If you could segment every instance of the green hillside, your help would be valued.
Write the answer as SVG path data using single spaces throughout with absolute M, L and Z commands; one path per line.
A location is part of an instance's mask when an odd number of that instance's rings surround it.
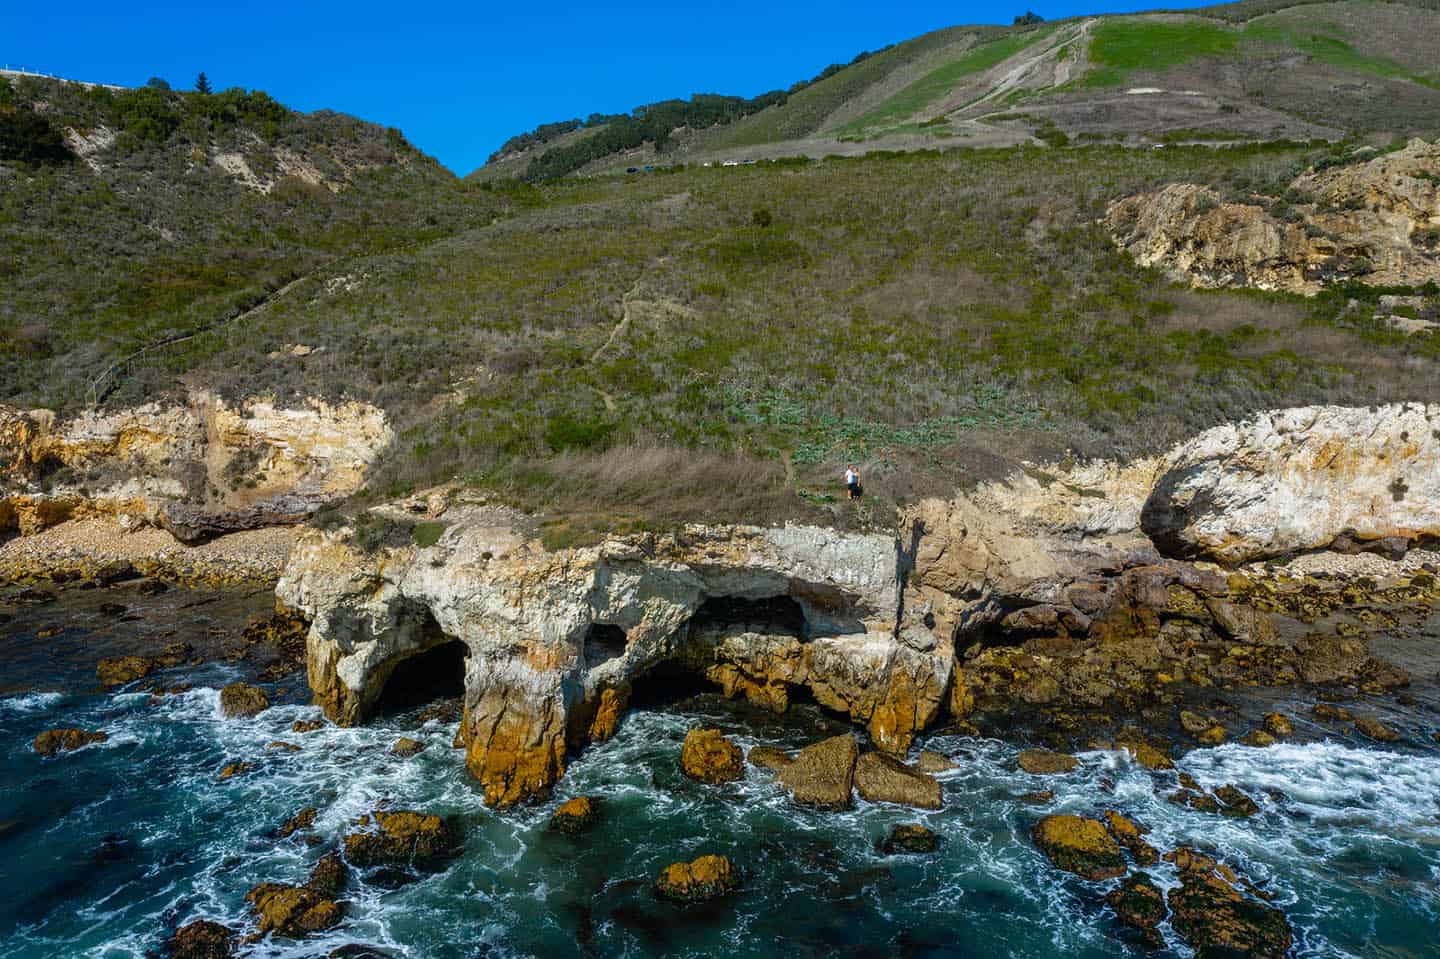
M 504 150 L 475 177 L 517 176 L 536 181 L 564 173 L 605 173 L 642 161 L 650 165 L 854 153 L 859 150 L 1008 145 L 1068 138 L 1104 139 L 1136 145 L 1174 140 L 1174 130 L 1204 130 L 1201 140 L 1433 135 L 1440 129 L 1440 9 L 1435 0 L 1369 0 L 1284 4 L 1264 0 L 1186 12 L 1076 18 L 1038 26 L 949 28 L 908 41 L 769 98 L 768 105 L 711 123 L 699 115 L 657 140 L 628 140 L 624 156 L 607 161 L 597 141 L 585 156 L 560 164 L 539 144 L 522 153 Z
M 1428 57 L 1436 35 L 1395 30 L 1396 18 L 1434 18 L 1433 8 L 1352 0 L 1309 7 L 1066 21 L 1027 29 L 947 30 L 861 58 L 752 113 L 721 97 L 702 105 L 734 114 L 713 128 L 672 130 L 667 161 L 640 175 L 608 175 L 603 157 L 574 175 L 527 183 L 523 168 L 547 150 L 587 142 L 605 126 L 566 125 L 552 136 L 523 138 L 494 160 L 508 175 L 456 180 L 393 133 L 337 114 L 297 115 L 253 94 L 110 93 L 32 81 L 12 86 L 0 113 L 29 149 L 0 158 L 0 403 L 76 409 L 95 398 L 108 407 L 159 399 L 200 383 L 229 395 L 356 397 L 385 406 L 401 435 L 371 493 L 385 496 L 458 477 L 502 500 L 564 517 L 550 535 L 697 518 L 865 523 L 893 503 L 997 474 L 1026 458 L 1136 454 L 1261 408 L 1315 402 L 1367 403 L 1432 397 L 1440 375 L 1440 336 L 1399 334 L 1374 318 L 1379 295 L 1407 291 L 1440 310 L 1435 290 L 1336 289 L 1314 299 L 1250 291 L 1196 292 L 1137 265 L 1096 224 L 1112 201 L 1174 182 L 1208 183 L 1227 198 L 1282 197 L 1297 173 L 1440 127 Z M 833 499 L 835 471 L 850 460 L 863 463 L 872 495 L 858 511 Z M 1333 113 L 1378 98 L 1391 102 L 1327 128 Z M 783 144 L 831 144 L 816 160 L 788 155 Z M 1285 44 L 1283 80 L 1263 52 Z M 1316 39 L 1345 31 L 1348 54 Z M 1126 93 L 1129 85 L 1180 90 L 1175 95 Z M 1192 92 L 1212 81 L 1235 94 Z

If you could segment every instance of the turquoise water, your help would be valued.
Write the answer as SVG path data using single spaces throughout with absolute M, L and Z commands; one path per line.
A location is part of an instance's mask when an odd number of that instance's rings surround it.
M 742 745 L 799 745 L 844 727 L 808 706 L 779 719 L 704 696 L 628 715 L 617 737 L 576 760 L 550 803 L 500 815 L 484 808 L 451 744 L 455 723 L 432 721 L 415 732 L 413 712 L 364 728 L 293 734 L 292 721 L 319 717 L 292 681 L 276 706 L 252 721 L 225 721 L 218 714 L 218 686 L 254 672 L 251 663 L 219 663 L 163 674 L 196 687 L 152 705 L 146 693 L 96 691 L 77 654 L 49 657 L 19 619 L 0 630 L 9 663 L 24 663 L 30 688 L 0 696 L 0 742 L 7 771 L 0 792 L 0 957 L 142 957 L 176 925 L 203 916 L 241 927 L 248 913 L 243 894 L 258 881 L 302 881 L 312 863 L 337 842 L 351 820 L 383 803 L 457 816 L 465 834 L 465 853 L 448 870 L 397 888 L 355 884 L 345 925 L 307 942 L 259 942 L 249 956 L 318 957 L 343 944 L 364 943 L 408 957 L 550 956 L 1118 956 L 1130 954 L 1100 897 L 1111 885 L 1090 883 L 1056 872 L 1031 845 L 1028 831 L 1044 813 L 1119 810 L 1154 830 L 1148 839 L 1163 850 L 1182 843 L 1213 849 L 1275 896 L 1297 930 L 1296 956 L 1434 956 L 1440 920 L 1440 751 L 1425 745 L 1386 749 L 1323 741 L 1258 749 L 1232 745 L 1191 753 L 1181 765 L 1208 786 L 1237 782 L 1263 806 L 1253 820 L 1227 820 L 1164 801 L 1171 784 L 1109 752 L 1084 753 L 1079 773 L 1040 780 L 1014 771 L 1015 746 L 984 738 L 937 736 L 926 743 L 962 764 L 944 776 L 945 809 L 931 813 L 863 803 L 841 814 L 796 809 L 761 769 L 732 786 L 703 787 L 680 776 L 677 760 L 685 731 L 701 721 L 725 727 Z M 711 852 L 728 855 L 744 873 L 744 889 L 719 903 L 689 910 L 656 901 L 649 884 L 665 864 Z M 554 805 L 575 794 L 602 797 L 601 819 L 591 833 L 569 840 L 545 828 Z M 37 731 L 61 725 L 105 729 L 109 742 L 44 761 L 28 749 Z M 937 855 L 886 857 L 873 848 L 893 824 L 922 821 L 944 837 Z M 271 839 L 270 832 L 303 806 L 317 806 L 316 845 Z M 407 762 L 387 753 L 402 733 L 425 741 L 427 750 Z M 234 759 L 254 762 L 256 770 L 222 783 L 216 772 Z M 1055 803 L 1038 809 L 1017 797 L 1038 787 L 1056 790 Z M 303 747 L 295 754 L 265 748 L 277 738 Z M 1175 879 L 1164 864 L 1151 872 L 1164 887 Z M 1168 929 L 1169 955 L 1189 954 Z

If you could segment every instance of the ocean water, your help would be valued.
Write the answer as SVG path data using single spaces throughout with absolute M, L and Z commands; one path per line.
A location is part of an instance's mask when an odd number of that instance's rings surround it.
M 1113 752 L 1084 752 L 1078 773 L 1040 780 L 1015 770 L 1016 745 L 979 737 L 933 736 L 924 745 L 953 757 L 961 767 L 943 775 L 945 807 L 934 813 L 860 802 L 850 812 L 828 813 L 795 808 L 765 771 L 749 768 L 744 782 L 717 787 L 694 784 L 679 774 L 678 758 L 685 731 L 699 723 L 720 725 L 742 745 L 797 746 L 847 727 L 809 705 L 777 718 L 706 695 L 629 713 L 616 738 L 579 756 L 548 803 L 500 814 L 484 808 L 451 744 L 456 724 L 433 720 L 417 730 L 414 711 L 361 728 L 292 733 L 291 722 L 320 716 L 294 681 L 278 684 L 277 705 L 252 721 L 226 721 L 218 713 L 218 687 L 256 672 L 253 663 L 220 661 L 162 673 L 161 681 L 194 683 L 194 689 L 152 703 L 148 693 L 97 690 L 82 651 L 103 646 L 103 624 L 43 642 L 21 616 L 0 629 L 9 692 L 0 696 L 0 957 L 141 957 L 158 950 L 174 926 L 202 916 L 243 927 L 246 891 L 260 881 L 303 881 L 314 861 L 336 845 L 352 820 L 382 804 L 456 816 L 463 827 L 465 853 L 445 870 L 404 885 L 352 882 L 345 924 L 310 940 L 256 942 L 246 956 L 311 958 L 357 942 L 406 957 L 725 956 L 1131 956 L 1101 897 L 1114 883 L 1090 883 L 1054 870 L 1029 841 L 1030 828 L 1049 811 L 1091 814 L 1113 807 L 1153 830 L 1148 839 L 1163 851 L 1183 843 L 1214 851 L 1273 895 L 1296 929 L 1295 956 L 1440 956 L 1440 751 L 1420 738 L 1434 714 L 1420 713 L 1406 746 L 1384 747 L 1320 740 L 1256 750 L 1235 744 L 1191 752 L 1180 765 L 1209 787 L 1236 782 L 1262 805 L 1252 820 L 1231 820 L 1167 803 L 1174 778 L 1154 775 Z M 686 909 L 655 900 L 650 883 L 666 864 L 706 853 L 727 854 L 743 872 L 743 889 L 716 903 Z M 104 729 L 110 741 L 45 761 L 28 748 L 36 733 L 56 725 Z M 570 839 L 546 829 L 553 807 L 577 794 L 601 798 L 600 820 L 588 834 Z M 874 843 L 902 822 L 924 822 L 943 837 L 935 855 L 882 856 Z M 304 806 L 316 806 L 318 844 L 272 838 L 271 831 Z M 427 749 L 408 761 L 387 752 L 400 734 L 420 738 Z M 172 599 L 166 629 L 201 633 Z M 217 771 L 236 759 L 255 763 L 254 771 L 220 782 Z M 1019 796 L 1042 787 L 1058 794 L 1048 807 L 1028 806 Z M 1167 927 L 1162 956 L 1190 952 Z M 1174 872 L 1164 863 L 1150 871 L 1162 888 L 1175 884 Z M 297 753 L 266 748 L 275 739 L 300 745 Z

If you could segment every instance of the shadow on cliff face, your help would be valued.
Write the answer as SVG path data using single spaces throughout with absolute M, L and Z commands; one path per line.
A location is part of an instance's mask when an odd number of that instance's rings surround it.
M 437 700 L 463 696 L 466 664 L 467 648 L 462 641 L 452 640 L 418 653 L 398 663 L 387 680 L 371 714 L 376 717 L 401 713 Z

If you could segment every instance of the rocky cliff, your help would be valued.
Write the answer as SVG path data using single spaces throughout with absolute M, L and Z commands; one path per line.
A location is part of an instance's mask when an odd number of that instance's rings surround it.
M 767 708 L 783 710 L 797 689 L 862 725 L 878 748 L 903 754 L 916 733 L 941 717 L 1017 708 L 1135 708 L 1164 695 L 1169 684 L 1285 683 L 1312 676 L 1382 682 L 1387 673 L 1363 651 L 1278 631 L 1270 614 L 1318 615 L 1328 588 L 1294 577 L 1279 584 L 1257 569 L 1229 575 L 1209 560 L 1236 561 L 1352 541 L 1401 550 L 1440 529 L 1439 408 L 1414 405 L 1365 410 L 1313 408 L 1271 414 L 1203 435 L 1157 460 L 1029 471 L 948 501 L 926 500 L 903 514 L 894 534 L 849 534 L 821 528 L 688 527 L 671 533 L 617 536 L 597 546 L 551 551 L 542 545 L 529 518 L 447 490 L 378 509 L 347 527 L 305 530 L 277 590 L 280 600 L 310 616 L 309 679 L 317 700 L 337 723 L 361 723 L 419 671 L 451 670 L 466 699 L 462 731 L 469 767 L 492 804 L 508 805 L 545 793 L 575 749 L 610 736 L 637 686 L 687 673 Z M 362 522 L 399 529 L 376 545 L 357 531 Z M 1419 577 L 1406 597 L 1430 596 Z M 436 535 L 411 535 L 417 517 Z
M 316 399 L 287 408 L 267 398 L 254 398 L 232 405 L 207 392 L 194 392 L 183 405 L 152 404 L 116 412 L 87 412 L 63 422 L 48 410 L 26 411 L 0 407 L 0 533 L 11 529 L 25 536 L 72 518 L 96 514 L 118 517 L 127 528 L 148 524 L 165 528 L 183 543 L 197 543 L 226 532 L 301 521 L 324 504 L 348 497 L 363 485 L 366 472 L 393 437 L 383 410 L 361 403 L 327 404 Z
M 1252 287 L 1313 295 L 1329 283 L 1353 280 L 1376 286 L 1417 286 L 1440 281 L 1440 145 L 1413 139 L 1404 149 L 1367 160 L 1306 173 L 1294 179 L 1286 196 L 1303 198 L 1303 202 L 1283 202 L 1271 197 L 1255 197 L 1243 202 L 1228 202 L 1207 186 L 1174 183 L 1158 191 L 1125 198 L 1109 206 L 1104 222 L 1117 242 L 1143 265 L 1159 267 L 1178 280 L 1205 288 Z

